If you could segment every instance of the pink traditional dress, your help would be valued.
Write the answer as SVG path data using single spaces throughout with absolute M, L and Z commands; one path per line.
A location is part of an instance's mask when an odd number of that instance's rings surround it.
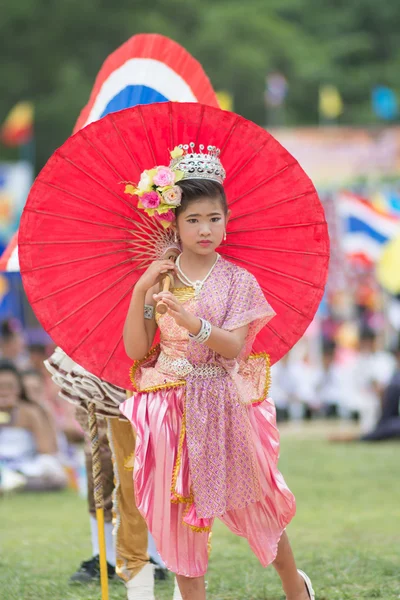
M 173 293 L 187 310 L 207 320 L 213 325 L 231 331 L 249 325 L 245 346 L 238 359 L 227 359 L 217 354 L 206 345 L 189 338 L 187 330 L 178 326 L 169 314 L 157 316 L 161 343 L 143 360 L 135 363 L 132 369 L 132 379 L 136 392 L 120 406 L 121 411 L 132 423 L 137 435 L 134 470 L 134 481 L 137 505 L 154 537 L 159 552 L 171 572 L 190 577 L 197 577 L 206 574 L 208 562 L 208 540 L 214 518 L 219 518 L 236 534 L 246 538 L 253 551 L 265 567 L 274 560 L 282 533 L 295 514 L 295 500 L 278 469 L 279 441 L 274 403 L 268 396 L 270 379 L 268 354 L 250 355 L 253 342 L 257 334 L 275 314 L 253 275 L 220 257 L 197 297 L 193 288 L 175 288 Z

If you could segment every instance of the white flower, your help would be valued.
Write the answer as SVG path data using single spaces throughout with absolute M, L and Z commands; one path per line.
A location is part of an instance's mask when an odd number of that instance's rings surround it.
M 137 188 L 140 192 L 144 192 L 149 190 L 149 189 L 152 184 L 152 179 L 149 175 L 147 171 L 144 171 L 141 175 Z
M 162 196 L 165 203 L 166 204 L 170 206 L 176 207 L 180 205 L 181 204 L 182 192 L 180 187 L 178 186 L 174 186 L 162 192 Z

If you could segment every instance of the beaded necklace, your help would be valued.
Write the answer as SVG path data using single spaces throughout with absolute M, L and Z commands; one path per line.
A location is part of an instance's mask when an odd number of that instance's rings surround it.
M 205 277 L 201 280 L 192 281 L 185 275 L 180 266 L 180 261 L 181 255 L 178 256 L 175 263 L 177 267 L 178 273 L 181 280 L 184 284 L 194 288 L 195 298 L 199 295 L 204 284 L 211 274 L 215 267 L 220 257 L 217 253 L 217 258 L 209 271 Z

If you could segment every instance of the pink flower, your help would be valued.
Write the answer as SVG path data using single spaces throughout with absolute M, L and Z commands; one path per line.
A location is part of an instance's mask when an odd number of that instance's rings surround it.
M 176 217 L 174 211 L 170 209 L 169 211 L 161 214 L 158 214 L 157 212 L 153 215 L 160 221 L 166 221 L 170 223 L 174 222 Z
M 166 204 L 170 206 L 174 206 L 175 207 L 180 205 L 181 204 L 182 192 L 179 186 L 173 186 L 173 187 L 167 190 L 162 193 L 163 199 Z
M 153 209 L 158 207 L 160 203 L 160 196 L 157 192 L 153 191 L 143 194 L 140 199 L 142 204 L 144 208 L 148 208 Z
M 155 186 L 164 187 L 169 186 L 174 184 L 175 180 L 175 174 L 169 167 L 163 166 L 159 166 L 156 173 L 153 178 L 153 182 Z

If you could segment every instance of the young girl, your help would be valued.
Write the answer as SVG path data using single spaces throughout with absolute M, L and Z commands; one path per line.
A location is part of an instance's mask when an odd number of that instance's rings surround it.
M 123 414 L 130 419 L 137 433 L 134 480 L 137 503 L 155 539 L 158 550 L 168 568 L 177 575 L 180 591 L 184 600 L 204 600 L 206 596 L 204 577 L 207 570 L 209 533 L 217 516 L 236 534 L 247 538 L 250 547 L 265 567 L 272 563 L 280 576 L 287 600 L 307 600 L 315 598 L 310 579 L 302 572 L 297 570 L 285 528 L 295 514 L 295 500 L 278 469 L 279 440 L 273 402 L 267 398 L 269 383 L 268 355 L 249 355 L 256 335 L 275 314 L 265 298 L 253 275 L 223 259 L 216 251 L 225 238 L 229 214 L 223 184 L 225 173 L 213 148 L 211 154 L 176 154 L 169 168 L 179 172 L 174 190 L 175 240 L 180 243 L 181 253 L 176 262 L 162 260 L 152 263 L 136 284 L 124 328 L 124 341 L 127 354 L 136 361 L 132 370 L 132 379 L 136 392 L 121 407 Z M 141 205 L 146 207 L 143 182 L 165 166 L 144 174 L 136 191 L 141 198 Z M 160 282 L 169 272 L 174 278 L 173 291 L 161 291 Z M 143 573 L 139 598 L 147 598 L 145 567 Z M 158 327 L 160 331 L 160 345 L 150 351 Z M 160 315 L 155 309 L 158 302 L 166 304 L 167 312 Z M 155 176 L 152 189 L 162 195 L 165 188 L 157 187 Z M 176 589 L 174 598 L 182 597 Z

